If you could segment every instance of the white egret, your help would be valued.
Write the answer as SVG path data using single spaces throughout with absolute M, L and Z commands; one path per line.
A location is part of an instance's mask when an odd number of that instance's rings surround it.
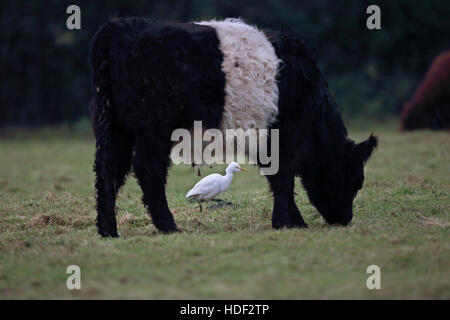
M 219 194 L 225 192 L 229 187 L 232 181 L 235 172 L 246 171 L 248 170 L 240 167 L 238 163 L 232 162 L 226 167 L 226 175 L 221 175 L 216 173 L 208 175 L 202 179 L 186 194 L 186 198 L 192 198 L 198 201 L 200 207 L 200 211 L 202 211 L 201 201 L 210 201 Z

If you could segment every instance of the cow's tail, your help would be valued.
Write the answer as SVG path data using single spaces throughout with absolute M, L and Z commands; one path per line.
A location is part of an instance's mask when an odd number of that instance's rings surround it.
M 90 104 L 90 109 L 92 124 L 96 140 L 96 145 L 94 167 L 94 171 L 96 175 L 95 186 L 97 192 L 96 203 L 96 207 L 98 214 L 96 224 L 99 229 L 99 233 L 103 236 L 117 236 L 117 230 L 115 230 L 115 216 L 110 214 L 115 210 L 113 205 L 114 185 L 114 149 L 113 134 L 114 130 L 113 123 L 113 115 L 111 103 L 110 70 L 110 49 L 112 38 L 114 25 L 109 22 L 101 26 L 91 41 L 89 61 L 91 72 L 91 81 L 93 97 Z
M 99 143 L 99 139 L 103 141 L 108 140 L 108 136 L 111 129 L 112 121 L 112 113 L 110 101 L 110 80 L 109 71 L 110 67 L 109 60 L 110 56 L 109 51 L 113 33 L 114 23 L 108 22 L 100 27 L 91 41 L 89 61 L 91 72 L 91 86 L 92 84 L 93 97 L 90 104 L 90 113 L 95 135 Z

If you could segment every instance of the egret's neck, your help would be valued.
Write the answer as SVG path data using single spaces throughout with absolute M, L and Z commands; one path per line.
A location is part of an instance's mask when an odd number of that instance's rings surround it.
M 226 172 L 226 173 L 223 177 L 222 175 L 223 182 L 221 188 L 221 192 L 225 192 L 229 187 L 230 186 L 233 179 L 234 173 L 233 169 L 230 168 L 229 170 L 227 167 Z
M 226 170 L 226 175 L 224 176 L 225 180 L 229 183 L 231 183 L 232 180 L 234 176 L 234 171 L 232 170 Z

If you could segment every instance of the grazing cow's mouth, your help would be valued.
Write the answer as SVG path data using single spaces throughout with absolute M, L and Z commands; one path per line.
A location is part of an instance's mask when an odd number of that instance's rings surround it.
M 351 222 L 352 218 L 353 217 L 348 217 L 350 218 L 344 218 L 340 223 L 344 226 L 346 226 Z
M 340 225 L 347 226 L 351 221 L 353 217 L 353 213 L 351 211 L 350 213 L 345 215 L 341 214 L 329 215 L 323 215 L 324 219 L 326 220 L 328 224 L 333 225 Z

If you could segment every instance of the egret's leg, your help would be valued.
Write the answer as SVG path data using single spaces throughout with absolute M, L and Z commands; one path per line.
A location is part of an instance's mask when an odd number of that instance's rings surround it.
M 199 204 L 200 212 L 202 212 L 202 207 L 200 199 L 198 202 Z
M 197 174 L 200 178 L 201 174 L 199 165 L 197 165 L 193 160 L 191 165 L 193 169 L 197 168 Z

